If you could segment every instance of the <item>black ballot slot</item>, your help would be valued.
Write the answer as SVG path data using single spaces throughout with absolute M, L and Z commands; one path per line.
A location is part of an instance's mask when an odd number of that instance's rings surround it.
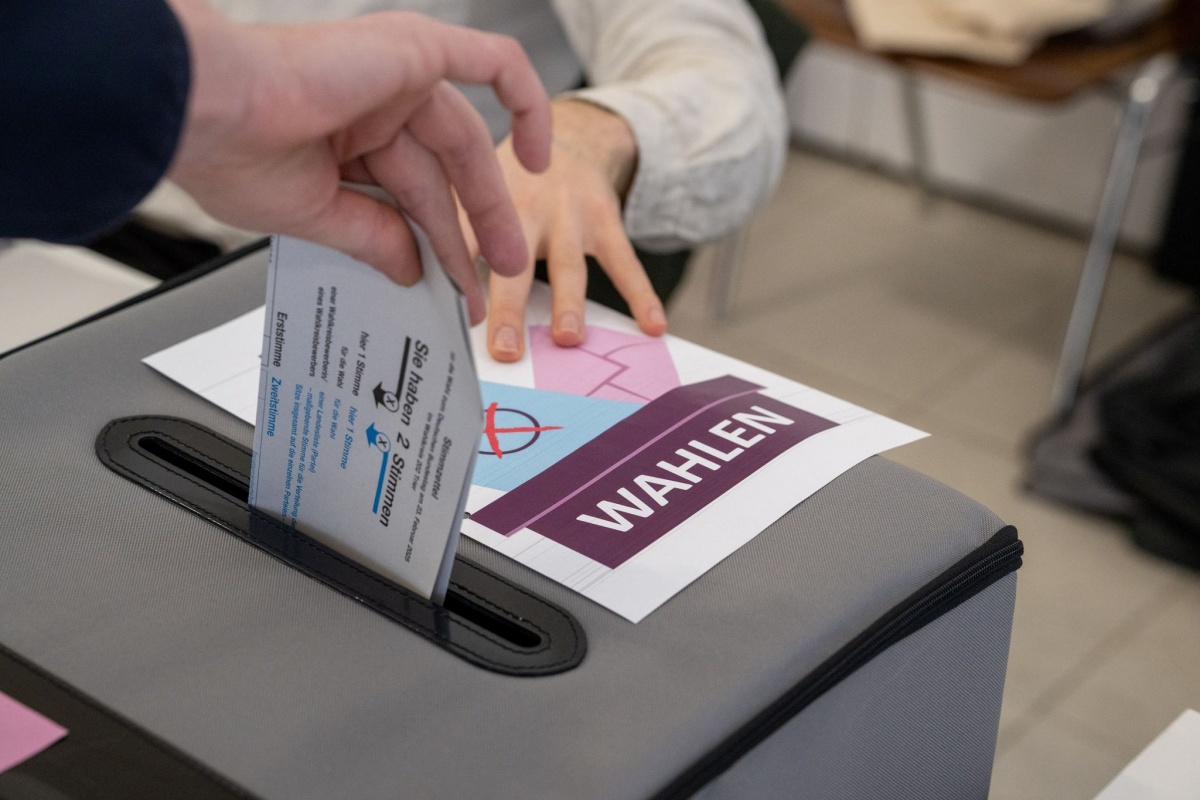
M 586 651 L 586 637 L 578 621 L 565 610 L 465 558 L 457 556 L 444 604 L 439 606 L 345 556 L 321 542 L 248 506 L 251 453 L 246 448 L 191 421 L 166 416 L 141 416 L 118 419 L 108 424 L 97 438 L 96 451 L 102 462 L 115 472 L 180 505 L 288 565 L 477 666 L 509 675 L 530 676 L 556 674 L 578 666 Z

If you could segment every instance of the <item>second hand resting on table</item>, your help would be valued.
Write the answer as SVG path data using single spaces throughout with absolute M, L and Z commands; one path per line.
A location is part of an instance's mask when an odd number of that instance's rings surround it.
M 529 250 L 527 265 L 518 275 L 491 275 L 487 341 L 490 354 L 499 361 L 516 361 L 523 356 L 526 305 L 534 274 L 534 260 L 546 259 L 553 306 L 551 330 L 553 340 L 560 346 L 576 346 L 584 341 L 584 299 L 587 281 L 586 254 L 595 257 L 629 306 L 640 328 L 649 335 L 661 335 L 667 329 L 663 307 L 624 230 L 621 205 L 637 171 L 637 144 L 627 123 L 618 115 L 587 101 L 566 99 L 554 101 L 550 168 L 537 175 L 525 169 L 514 150 L 512 137 L 507 138 L 496 148 L 500 164 L 524 231 Z M 463 224 L 474 255 L 480 251 L 467 225 Z

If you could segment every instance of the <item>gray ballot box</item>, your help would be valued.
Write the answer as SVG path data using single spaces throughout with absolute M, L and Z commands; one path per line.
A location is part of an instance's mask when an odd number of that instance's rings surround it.
M 267 250 L 248 249 L 91 320 L 0 358 L 3 410 L 0 423 L 0 690 L 70 729 L 69 736 L 0 777 L 0 798 L 224 797 L 303 798 L 984 798 L 989 787 L 1022 547 L 1015 530 L 957 491 L 881 457 L 871 458 L 833 481 L 636 625 L 464 537 L 445 607 L 434 606 L 246 507 L 252 429 L 142 365 L 141 358 L 262 304 Z

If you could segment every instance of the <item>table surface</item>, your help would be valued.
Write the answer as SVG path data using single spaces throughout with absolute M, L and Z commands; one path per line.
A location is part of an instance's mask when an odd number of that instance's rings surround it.
M 1159 53 L 1172 49 L 1174 40 L 1170 18 L 1165 15 L 1126 38 L 1110 42 L 1094 41 L 1078 35 L 1053 37 L 1024 63 L 1013 66 L 996 66 L 955 58 L 880 53 L 866 50 L 857 39 L 843 0 L 777 0 L 780 6 L 804 23 L 816 39 L 849 49 L 887 59 L 906 68 L 933 75 L 1002 95 L 1036 102 L 1055 103 L 1066 100 L 1083 90 L 1106 81 L 1119 71 L 1134 66 Z

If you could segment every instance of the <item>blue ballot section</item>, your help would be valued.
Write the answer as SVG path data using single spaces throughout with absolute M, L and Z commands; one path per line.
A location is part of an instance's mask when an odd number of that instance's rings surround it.
M 481 385 L 485 414 L 483 429 L 472 484 L 510 492 L 643 407 L 638 403 L 601 399 L 484 381 Z

